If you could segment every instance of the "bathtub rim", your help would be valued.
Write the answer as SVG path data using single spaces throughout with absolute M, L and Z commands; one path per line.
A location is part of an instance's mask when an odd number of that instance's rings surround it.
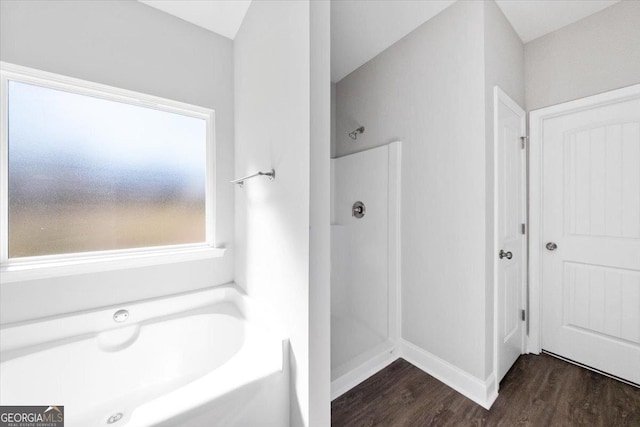
M 248 321 L 263 320 L 261 310 L 250 300 L 242 289 L 235 282 L 212 287 L 175 294 L 111 305 L 85 310 L 0 325 L 0 354 L 11 353 L 28 349 L 37 351 L 40 346 L 47 347 L 72 341 L 123 327 L 192 314 L 217 304 L 231 303 L 236 307 L 240 315 Z M 126 322 L 118 323 L 113 320 L 114 313 L 122 309 L 129 310 L 129 317 Z M 271 332 L 280 339 L 286 338 L 277 328 L 271 327 Z M 273 325 L 267 318 L 264 324 Z

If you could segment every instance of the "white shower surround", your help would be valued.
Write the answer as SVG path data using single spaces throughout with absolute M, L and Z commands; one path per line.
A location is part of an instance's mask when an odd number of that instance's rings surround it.
M 398 357 L 398 344 L 400 336 L 400 227 L 401 141 L 395 141 L 390 144 L 332 160 L 332 335 L 331 398 L 334 399 L 386 366 Z M 354 198 L 362 197 L 368 212 L 362 219 L 353 219 L 349 213 Z M 364 266 L 362 258 L 358 263 L 358 254 L 363 251 L 368 255 Z M 349 306 L 349 301 L 355 297 L 356 305 Z M 379 230 L 387 235 L 372 235 Z

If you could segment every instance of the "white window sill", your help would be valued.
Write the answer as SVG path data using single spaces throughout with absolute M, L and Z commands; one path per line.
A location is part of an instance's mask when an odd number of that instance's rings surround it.
M 126 269 L 207 259 L 218 258 L 224 256 L 226 248 L 199 247 L 181 249 L 120 254 L 77 257 L 58 260 L 30 262 L 9 262 L 0 268 L 0 285 L 7 283 L 74 275 Z

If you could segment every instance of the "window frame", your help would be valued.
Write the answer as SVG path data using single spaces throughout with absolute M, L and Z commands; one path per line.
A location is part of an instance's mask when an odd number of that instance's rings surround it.
M 224 255 L 225 249 L 215 246 L 215 214 L 216 208 L 215 197 L 216 193 L 215 166 L 215 110 L 163 98 L 21 66 L 0 61 L 0 279 L 0 284 L 25 280 L 113 270 L 220 257 Z M 8 197 L 8 81 L 14 81 L 127 104 L 204 119 L 206 123 L 205 241 L 201 243 L 159 246 L 25 257 L 14 259 L 8 257 L 8 234 L 9 230 L 8 213 L 9 202 Z

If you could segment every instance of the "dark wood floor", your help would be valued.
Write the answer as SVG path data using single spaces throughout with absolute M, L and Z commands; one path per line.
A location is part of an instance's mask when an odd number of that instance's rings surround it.
M 499 396 L 489 412 L 401 358 L 383 370 L 332 402 L 332 426 L 382 426 L 386 427 L 463 426 L 640 426 L 640 389 L 622 383 L 601 375 L 543 354 L 544 355 L 522 355 L 500 384 Z

